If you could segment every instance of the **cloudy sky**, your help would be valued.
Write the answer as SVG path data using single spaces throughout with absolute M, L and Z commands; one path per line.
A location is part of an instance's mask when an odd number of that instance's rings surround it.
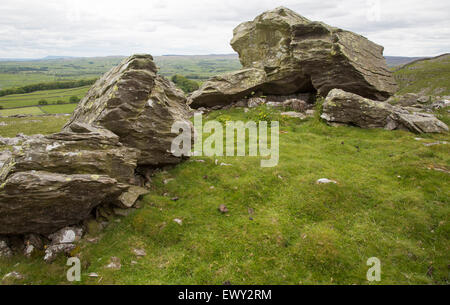
M 233 28 L 243 21 L 251 20 L 263 11 L 283 5 L 312 20 L 322 21 L 326 23 L 362 34 L 377 43 L 385 46 L 385 55 L 412 56 L 432 56 L 450 52 L 450 1 L 446 0 L 340 0 L 288 0 L 284 1 L 266 0 L 144 0 L 0 0 L 0 58 L 37 58 L 50 55 L 83 56 L 128 55 L 134 53 L 149 53 L 154 55 L 173 54 L 217 54 L 234 53 L 229 44 Z

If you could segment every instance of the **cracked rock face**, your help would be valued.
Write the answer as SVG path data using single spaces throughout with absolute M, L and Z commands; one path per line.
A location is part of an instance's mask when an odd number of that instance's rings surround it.
M 253 21 L 241 23 L 234 30 L 231 45 L 238 54 L 244 71 L 248 71 L 246 78 L 260 80 L 253 83 L 252 90 L 258 90 L 266 94 L 287 95 L 299 92 L 317 92 L 325 97 L 332 89 L 337 88 L 369 98 L 380 100 L 386 100 L 395 92 L 396 88 L 395 80 L 386 65 L 382 47 L 357 34 L 332 27 L 321 22 L 313 22 L 284 7 L 280 7 L 257 16 Z M 235 101 L 236 92 L 231 93 L 231 85 L 235 82 L 233 78 L 241 73 L 227 74 L 222 78 L 214 78 L 208 81 L 195 93 L 190 97 L 189 104 L 194 108 L 211 106 L 214 102 L 208 100 L 207 96 L 218 95 L 216 103 L 228 104 Z M 249 88 L 245 86 L 241 93 L 245 95 Z M 234 92 L 240 87 L 233 87 Z M 256 76 L 247 75 L 251 73 Z
M 402 129 L 418 133 L 439 133 L 448 131 L 448 126 L 444 123 L 437 119 L 434 115 L 420 112 L 410 111 L 403 107 L 393 106 L 388 103 L 375 101 L 338 89 L 334 89 L 328 95 L 323 105 L 323 109 L 322 118 L 331 124 L 349 124 L 358 126 L 362 128 L 384 128 L 389 130 Z
M 28 137 L 21 137 L 19 145 L 15 146 L 11 154 L 2 154 L 0 173 L 0 235 L 37 233 L 47 235 L 67 226 L 78 224 L 89 217 L 96 206 L 105 206 L 132 207 L 137 199 L 148 191 L 140 187 L 143 178 L 138 175 L 136 169 L 142 165 L 155 166 L 179 162 L 182 158 L 174 157 L 170 151 L 172 139 L 178 135 L 171 133 L 172 122 L 181 121 L 189 124 L 189 109 L 186 105 L 184 96 L 172 83 L 156 74 L 156 68 L 150 55 L 135 55 L 126 59 L 119 65 L 107 73 L 91 88 L 86 97 L 82 100 L 68 123 L 61 132 L 45 136 L 39 135 Z M 61 247 L 56 247 L 52 253 L 65 250 Z
M 161 165 L 179 163 L 181 159 L 174 156 L 170 151 L 172 140 L 178 135 L 171 133 L 171 126 L 176 121 L 181 121 L 190 124 L 189 118 L 189 112 L 183 92 L 175 87 L 171 82 L 157 74 L 157 68 L 151 55 L 135 55 L 126 59 L 96 82 L 79 104 L 65 128 L 66 129 L 78 123 L 100 126 L 114 133 L 119 137 L 119 141 L 125 145 L 139 150 L 138 165 Z

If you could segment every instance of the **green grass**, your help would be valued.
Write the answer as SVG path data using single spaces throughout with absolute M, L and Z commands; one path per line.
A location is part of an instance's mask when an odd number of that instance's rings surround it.
M 55 104 L 59 101 L 63 101 L 65 103 L 69 102 L 70 97 L 74 96 L 78 96 L 80 99 L 85 96 L 90 87 L 91 86 L 84 86 L 84 87 L 65 89 L 50 90 L 38 91 L 32 93 L 11 95 L 0 97 L 0 105 L 4 108 L 11 108 L 22 107 L 27 106 L 38 105 L 39 101 L 46 100 L 50 104 Z
M 413 64 L 407 65 L 394 73 L 395 78 L 399 86 L 399 94 L 403 94 L 412 92 L 427 95 L 439 96 L 450 95 L 450 55 L 443 56 L 428 60 L 419 61 Z
M 59 132 L 66 122 L 67 122 L 68 118 L 67 116 L 39 116 L 41 117 L 9 118 L 0 118 L 0 122 L 5 123 L 5 126 L 0 125 L 0 137 L 14 137 L 19 133 L 23 133 L 27 135 L 40 134 L 49 134 Z
M 42 106 L 40 107 L 43 112 L 50 114 L 69 114 L 73 112 L 77 106 L 77 104 L 66 104 L 62 105 L 56 105 Z
M 151 194 L 142 199 L 144 206 L 118 222 L 114 221 L 100 234 L 101 239 L 96 245 L 82 240 L 76 251 L 82 262 L 82 284 L 221 284 L 226 281 L 236 284 L 366 284 L 367 258 L 378 257 L 381 261 L 381 284 L 449 284 L 448 274 L 450 225 L 448 174 L 427 169 L 432 166 L 450 169 L 450 157 L 447 145 L 425 147 L 422 143 L 438 140 L 450 140 L 448 135 L 423 135 L 424 141 L 415 141 L 417 135 L 403 131 L 368 130 L 352 127 L 330 127 L 314 118 L 304 122 L 294 119 L 281 121 L 279 166 L 272 168 L 261 168 L 259 157 L 223 157 L 217 159 L 233 166 L 216 166 L 213 158 L 199 157 L 204 163 L 187 161 L 170 170 L 160 172 L 153 178 Z M 0 263 L 0 277 L 14 269 L 27 277 L 16 283 L 39 284 L 67 284 L 65 258 L 60 256 L 53 264 L 44 264 L 41 254 L 29 259 L 19 255 Z M 259 116 L 260 108 L 246 113 L 238 109 L 210 113 L 209 118 L 228 118 L 245 121 Z M 121 258 L 122 269 L 118 271 L 104 269 L 112 255 Z M 51 132 L 57 129 L 54 121 L 47 121 L 41 126 L 33 124 L 38 131 Z M 337 185 L 316 185 L 315 180 L 325 177 L 339 181 Z M 137 247 L 146 249 L 147 256 L 137 259 L 131 251 Z M 15 132 L 28 131 L 29 125 L 19 125 L 21 121 L 12 120 L 16 125 Z M 218 212 L 219 204 L 225 204 L 230 212 L 225 215 Z M 90 272 L 98 273 L 100 278 L 88 278 Z M 175 217 L 183 220 L 182 227 L 174 222 Z M 176 178 L 167 184 L 162 181 L 168 178 Z M 179 201 L 170 201 L 173 196 L 179 196 Z M 249 214 L 250 207 L 255 213 Z
M 21 114 L 30 115 L 39 115 L 44 114 L 40 107 L 27 107 L 23 108 L 7 109 L 0 110 L 0 116 L 9 116 Z

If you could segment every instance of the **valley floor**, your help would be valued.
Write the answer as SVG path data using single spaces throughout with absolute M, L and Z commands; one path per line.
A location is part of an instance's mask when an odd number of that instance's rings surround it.
M 227 282 L 234 284 L 367 284 L 367 260 L 374 256 L 381 260 L 381 284 L 449 284 L 450 234 L 449 182 L 450 158 L 448 143 L 425 147 L 424 143 L 450 140 L 448 135 L 418 135 L 402 131 L 366 130 L 354 127 L 330 127 L 314 118 L 303 121 L 292 119 L 281 119 L 279 166 L 261 169 L 259 157 L 221 157 L 216 159 L 232 166 L 216 165 L 215 158 L 195 157 L 206 162 L 187 161 L 174 168 L 158 172 L 153 179 L 151 194 L 142 199 L 142 207 L 132 211 L 129 216 L 112 218 L 107 228 L 91 237 L 100 237 L 96 244 L 83 239 L 73 254 L 80 257 L 82 267 L 81 284 L 220 284 Z M 68 284 L 66 258 L 61 256 L 52 264 L 45 264 L 40 254 L 28 259 L 20 255 L 0 262 L 0 281 L 6 273 L 17 271 L 26 277 L 17 284 Z M 8 126 L 0 126 L 0 136 L 11 136 L 19 132 L 30 133 L 58 131 L 68 117 L 37 118 L 42 123 L 21 123 L 31 118 L 1 119 Z M 212 112 L 207 119 L 244 121 L 257 118 L 262 109 L 254 109 L 246 113 L 241 109 Z M 119 257 L 122 265 L 120 270 L 105 269 L 111 257 Z M 336 180 L 338 184 L 319 185 L 315 182 L 322 177 Z M 146 256 L 138 257 L 132 251 L 137 248 L 146 250 Z M 217 210 L 222 203 L 230 210 L 226 215 Z M 89 277 L 89 273 L 98 273 L 98 277 Z

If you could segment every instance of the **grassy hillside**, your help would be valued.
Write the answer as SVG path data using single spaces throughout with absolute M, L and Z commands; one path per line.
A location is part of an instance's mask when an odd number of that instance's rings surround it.
M 8 108 L 14 108 L 28 106 L 38 105 L 40 101 L 45 100 L 49 104 L 55 104 L 59 101 L 66 103 L 70 102 L 70 97 L 75 96 L 81 99 L 86 94 L 90 87 L 91 86 L 78 87 L 80 88 L 64 89 L 53 90 L 37 91 L 32 93 L 22 94 L 8 95 L 0 98 L 0 105 L 3 109 Z
M 450 227 L 450 189 L 445 186 L 450 171 L 450 158 L 447 145 L 426 146 L 422 143 L 450 139 L 448 135 L 426 135 L 422 141 L 415 140 L 416 135 L 405 131 L 365 130 L 353 127 L 329 127 L 315 118 L 304 121 L 283 118 L 281 125 L 279 166 L 261 169 L 258 157 L 225 157 L 216 159 L 232 166 L 217 166 L 214 158 L 196 157 L 206 162 L 185 162 L 175 168 L 159 172 L 153 179 L 151 194 L 143 198 L 141 209 L 134 210 L 128 217 L 112 219 L 103 233 L 90 235 L 101 238 L 98 243 L 91 243 L 84 239 L 74 253 L 80 256 L 82 264 L 82 284 L 220 284 L 227 282 L 236 284 L 366 284 L 367 258 L 378 257 L 381 261 L 382 275 L 380 284 L 449 284 L 448 272 Z M 0 277 L 14 269 L 27 277 L 15 283 L 52 284 L 66 284 L 66 261 L 63 256 L 50 265 L 44 263 L 41 254 L 30 259 L 19 256 L 0 262 Z M 14 133 L 53 132 L 64 123 L 65 117 L 31 123 L 35 128 L 31 129 L 24 119 L 1 119 L 9 125 L 0 127 L 0 136 Z M 257 108 L 246 113 L 241 109 L 212 112 L 207 119 L 230 120 L 254 120 L 264 108 Z M 114 271 L 105 268 L 112 256 L 120 257 L 122 270 Z M 316 185 L 315 180 L 326 177 L 338 181 L 338 185 Z M 135 248 L 144 248 L 148 254 L 138 259 L 131 251 Z M 218 212 L 219 204 L 225 204 L 229 210 L 228 215 Z M 99 273 L 99 278 L 87 277 L 90 272 Z M 173 221 L 177 218 L 182 220 L 182 226 Z M 175 178 L 165 185 L 164 179 Z M 178 201 L 169 200 L 177 195 Z M 272 118 L 280 119 L 276 112 Z
M 406 65 L 399 69 L 394 73 L 397 82 L 399 86 L 399 93 L 403 94 L 411 92 L 437 96 L 450 95 L 450 53 L 430 59 L 420 60 Z

